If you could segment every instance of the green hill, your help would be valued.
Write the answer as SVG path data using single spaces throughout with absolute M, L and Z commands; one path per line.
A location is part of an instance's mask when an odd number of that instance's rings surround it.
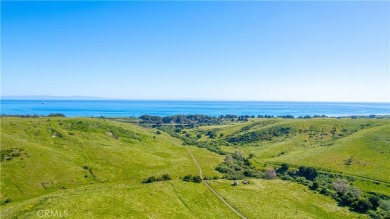
M 378 120 L 380 119 L 252 119 L 250 122 L 226 125 L 219 127 L 215 126 L 211 127 L 203 127 L 196 129 L 190 131 L 192 135 L 203 133 L 202 139 L 197 140 L 200 142 L 217 142 L 226 151 L 232 152 L 237 149 L 243 150 L 247 155 L 251 153 L 255 154 L 254 159 L 260 166 L 266 163 L 276 164 L 287 163 L 294 166 L 306 165 L 315 167 L 330 171 L 339 172 L 370 178 L 390 183 L 390 158 L 390 120 L 386 119 Z M 206 135 L 210 131 L 215 133 L 217 137 L 211 138 Z
M 175 178 L 190 174 L 196 175 L 198 171 L 186 149 L 182 147 L 180 141 L 165 134 L 157 135 L 154 130 L 134 125 L 94 119 L 69 119 L 47 118 L 30 119 L 8 118 L 2 118 L 1 143 L 2 156 L 1 167 L 2 185 L 1 183 L 2 198 L 9 198 L 14 201 L 27 199 L 62 189 L 68 189 L 84 185 L 114 182 L 138 183 L 149 176 L 167 174 Z M 217 155 L 212 154 L 214 157 L 208 161 L 217 165 L 220 161 Z M 197 149 L 193 152 L 202 154 L 205 150 Z M 212 167 L 208 172 L 218 174 Z
M 202 183 L 185 182 L 180 179 L 186 175 L 199 175 L 199 170 L 189 152 L 190 151 L 202 169 L 203 176 L 220 178 L 224 175 L 214 169 L 224 161 L 225 156 L 194 146 L 183 146 L 183 141 L 157 129 L 142 127 L 135 124 L 103 119 L 81 118 L 19 118 L 1 117 L 1 215 L 25 218 L 36 218 L 39 210 L 66 210 L 70 217 L 77 218 L 115 217 L 120 218 L 239 218 L 236 214 Z M 256 119 L 243 123 L 231 122 L 220 125 L 186 128 L 177 134 L 185 139 L 201 134 L 195 143 L 202 142 L 216 144 L 226 152 L 233 152 L 238 149 L 243 150 L 245 155 L 254 154 L 252 161 L 255 166 L 262 169 L 264 164 L 277 165 L 286 162 L 293 166 L 304 165 L 318 167 L 328 171 L 341 172 L 382 181 L 380 185 L 361 180 L 354 183 L 367 190 L 389 195 L 388 181 L 389 133 L 389 122 L 385 120 L 314 119 L 310 120 L 264 119 Z M 231 186 L 231 180 L 207 180 L 217 192 L 236 209 L 249 218 L 269 217 L 279 209 L 278 213 L 275 217 L 285 218 L 295 214 L 302 218 L 350 218 L 367 217 L 364 215 L 351 212 L 346 208 L 337 206 L 337 202 L 331 198 L 318 194 L 299 184 L 277 180 L 252 179 L 250 185 Z M 151 176 L 159 177 L 164 174 L 169 174 L 173 180 L 145 184 L 141 182 Z

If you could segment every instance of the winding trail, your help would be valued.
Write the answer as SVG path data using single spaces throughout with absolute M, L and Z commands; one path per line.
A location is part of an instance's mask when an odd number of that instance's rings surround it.
M 216 191 L 208 184 L 206 180 L 203 180 L 202 179 L 202 183 L 212 192 L 228 207 L 236 214 L 240 217 L 244 219 L 247 219 L 247 217 L 240 212 L 229 203 Z M 202 169 L 199 164 L 195 158 L 192 153 L 186 145 L 185 147 L 191 156 L 199 170 L 200 176 L 203 179 L 203 174 Z

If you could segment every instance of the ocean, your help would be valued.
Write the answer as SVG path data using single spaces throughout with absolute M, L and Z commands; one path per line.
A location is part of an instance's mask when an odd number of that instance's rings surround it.
M 359 115 L 390 115 L 390 103 L 352 103 L 330 102 L 272 102 L 228 101 L 151 101 L 147 100 L 143 101 L 139 100 L 1 100 L 1 114 L 10 115 L 24 115 L 28 114 L 47 115 L 51 113 L 61 113 L 69 117 L 88 117 L 93 116 L 120 117 L 139 116 L 144 114 L 164 116 L 179 114 L 202 114 L 216 116 L 228 114 L 243 115 L 271 115 L 275 116 L 282 115 L 292 115 L 296 117 L 308 115 L 344 116 Z

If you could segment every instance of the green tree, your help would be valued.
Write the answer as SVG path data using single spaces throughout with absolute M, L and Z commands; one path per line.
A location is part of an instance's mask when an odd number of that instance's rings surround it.
M 171 180 L 172 179 L 169 174 L 163 174 L 161 178 L 162 178 L 162 180 L 166 181 L 167 180 Z
M 196 183 L 198 183 L 202 182 L 202 178 L 199 176 L 194 176 L 193 178 L 192 176 L 192 181 Z
M 366 213 L 369 210 L 373 208 L 373 207 L 370 201 L 366 199 L 360 199 L 358 200 L 354 202 L 353 202 L 351 207 L 355 208 L 353 209 L 362 213 Z
M 192 175 L 188 174 L 190 175 L 187 175 L 183 177 L 183 181 L 189 182 L 192 181 L 192 177 L 193 179 Z

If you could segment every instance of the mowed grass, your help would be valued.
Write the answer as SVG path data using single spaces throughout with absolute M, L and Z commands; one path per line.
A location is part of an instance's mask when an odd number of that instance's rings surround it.
M 8 205 L 1 209 L 2 216 L 6 211 L 9 217 L 28 218 L 37 218 L 38 211 L 49 209 L 62 211 L 66 210 L 70 218 L 239 218 L 229 209 L 202 184 L 189 183 L 178 180 L 173 180 L 168 182 L 159 182 L 148 184 L 137 184 L 139 185 L 109 183 L 92 185 L 68 190 L 61 191 L 22 202 Z
M 165 134 L 157 135 L 153 129 L 148 129 L 133 125 L 95 119 L 41 118 L 27 119 L 15 118 L 1 118 L 1 151 L 17 148 L 22 151 L 20 155 L 9 160 L 1 160 L 1 200 L 9 199 L 13 202 L 32 198 L 59 190 L 68 189 L 90 184 L 113 182 L 123 182 L 136 184 L 150 176 L 159 176 L 166 173 L 177 179 L 187 174 L 198 175 L 199 172 L 188 152 L 180 140 L 171 137 Z M 80 126 L 70 127 L 68 123 L 76 123 Z M 109 134 L 111 132 L 118 136 L 114 137 Z M 209 153 L 210 158 L 215 154 Z M 215 155 L 215 159 L 219 159 L 218 155 Z M 60 136 L 54 137 L 55 133 Z
M 335 201 L 329 197 L 318 194 L 310 190 L 305 186 L 288 181 L 276 180 L 250 180 L 250 185 L 245 185 L 241 183 L 237 186 L 231 186 L 231 181 L 221 180 L 210 182 L 210 185 L 237 209 L 249 218 L 324 218 L 328 219 L 332 218 L 336 219 L 343 218 L 367 218 L 366 216 L 349 211 L 347 208 L 339 207 Z

